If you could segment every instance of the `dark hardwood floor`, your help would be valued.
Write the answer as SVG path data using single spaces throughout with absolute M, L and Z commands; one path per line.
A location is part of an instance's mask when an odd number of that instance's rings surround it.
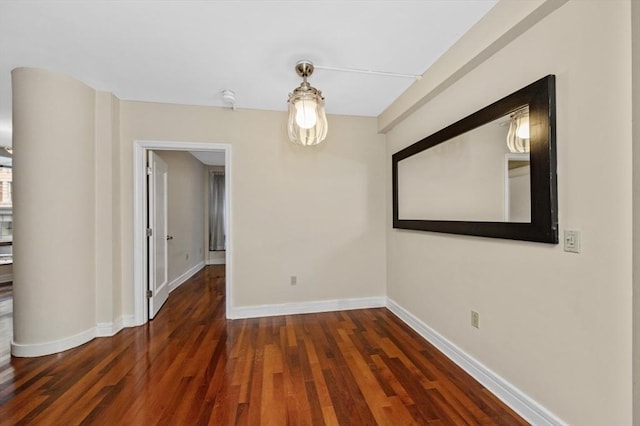
M 518 425 L 526 423 L 489 392 L 384 308 L 227 321 L 224 310 L 224 267 L 211 266 L 204 269 L 175 291 L 155 319 L 144 326 L 126 329 L 113 337 L 96 339 L 80 347 L 59 354 L 36 358 L 10 358 L 0 363 L 0 425 L 14 424 L 200 425 L 337 425 L 446 425 L 483 424 Z

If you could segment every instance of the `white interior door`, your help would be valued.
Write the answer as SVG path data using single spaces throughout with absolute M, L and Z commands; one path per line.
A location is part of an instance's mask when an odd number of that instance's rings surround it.
M 148 220 L 150 232 L 149 241 L 149 292 L 147 293 L 149 302 L 149 318 L 153 319 L 168 297 L 168 244 L 167 219 L 168 199 L 167 195 L 168 169 L 167 165 L 154 151 L 149 151 L 149 185 Z

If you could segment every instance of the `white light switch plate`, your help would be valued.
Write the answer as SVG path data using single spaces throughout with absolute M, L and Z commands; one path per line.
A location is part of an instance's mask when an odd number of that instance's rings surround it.
M 578 230 L 564 230 L 564 251 L 569 252 L 576 253 L 580 253 L 581 249 L 581 232 Z

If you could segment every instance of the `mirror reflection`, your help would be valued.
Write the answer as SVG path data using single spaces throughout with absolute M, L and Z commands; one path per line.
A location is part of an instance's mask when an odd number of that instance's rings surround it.
M 531 180 L 529 146 L 529 107 L 525 106 L 513 112 L 398 162 L 399 200 L 399 219 L 447 220 L 493 222 L 531 222 Z

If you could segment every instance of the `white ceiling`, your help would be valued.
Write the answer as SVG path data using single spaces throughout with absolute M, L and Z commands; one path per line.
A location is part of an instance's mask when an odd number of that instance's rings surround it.
M 237 108 L 285 110 L 287 95 L 300 81 L 294 70 L 296 61 L 307 58 L 318 65 L 376 70 L 420 75 L 495 4 L 498 0 L 418 0 L 356 1 L 352 0 L 218 1 L 122 0 L 118 1 L 0 0 L 0 145 L 11 145 L 11 102 L 10 71 L 17 66 L 37 67 L 71 75 L 100 90 L 112 92 L 121 99 L 223 106 L 221 90 L 235 90 Z M 412 83 L 412 79 L 316 70 L 310 81 L 325 94 L 327 113 L 369 116 L 377 116 Z

